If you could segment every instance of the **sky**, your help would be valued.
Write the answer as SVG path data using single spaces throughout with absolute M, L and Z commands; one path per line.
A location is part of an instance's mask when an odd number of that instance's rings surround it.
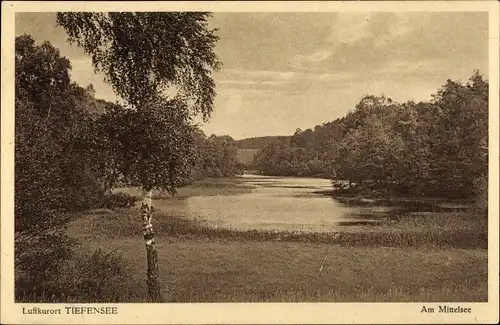
M 343 116 L 359 102 L 363 95 L 384 95 L 400 102 L 411 100 L 427 100 L 449 79 L 466 81 L 477 68 L 487 79 L 488 73 L 488 13 L 472 12 L 338 12 L 323 13 L 215 13 L 208 23 L 211 28 L 218 28 L 217 34 L 220 38 L 215 50 L 223 64 L 221 71 L 213 73 L 217 94 L 211 119 L 201 127 L 206 134 L 227 134 L 236 139 L 260 136 L 293 134 L 297 128 L 308 129 Z M 97 97 L 112 101 L 116 100 L 113 90 L 103 82 L 103 77 L 94 73 L 90 58 L 79 48 L 66 42 L 66 32 L 55 24 L 55 13 L 16 13 L 16 35 L 31 34 L 37 42 L 48 41 L 72 62 L 71 79 L 82 86 L 93 84 Z

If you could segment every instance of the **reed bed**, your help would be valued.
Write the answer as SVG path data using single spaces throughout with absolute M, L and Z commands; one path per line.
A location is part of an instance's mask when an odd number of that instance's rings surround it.
M 229 241 L 269 241 L 300 242 L 337 245 L 345 247 L 416 247 L 420 246 L 466 248 L 488 248 L 488 231 L 487 218 L 479 215 L 469 215 L 465 213 L 443 214 L 421 214 L 410 214 L 387 218 L 380 224 L 373 226 L 366 226 L 360 231 L 343 231 L 340 227 L 338 232 L 333 233 L 294 231 L 265 230 L 237 230 L 209 225 L 201 219 L 190 219 L 178 216 L 157 215 L 154 226 L 157 237 L 167 240 L 174 238 L 178 240 Z M 90 230 L 87 235 L 110 238 L 140 236 L 140 222 L 135 212 L 126 209 L 122 209 L 112 213 L 96 215 L 92 214 L 79 219 L 73 227 L 83 227 Z
M 240 230 L 211 226 L 201 219 L 191 219 L 157 213 L 154 221 L 160 263 L 160 273 L 164 302 L 390 302 L 487 301 L 487 220 L 486 216 L 465 212 L 450 212 L 446 213 L 420 212 L 399 214 L 386 217 L 377 225 L 361 227 L 359 231 L 341 231 L 334 233 L 311 233 L 295 231 Z M 89 302 L 148 302 L 145 280 L 144 253 L 141 237 L 140 217 L 136 208 L 95 210 L 76 216 L 67 232 L 80 242 L 75 255 L 62 269 L 60 273 L 51 275 L 35 295 L 23 294 L 23 274 L 16 273 L 16 302 L 82 303 Z

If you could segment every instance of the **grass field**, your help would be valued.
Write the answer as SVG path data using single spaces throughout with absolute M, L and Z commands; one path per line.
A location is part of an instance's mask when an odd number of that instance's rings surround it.
M 342 247 L 333 247 L 323 244 L 295 243 L 251 242 L 171 241 L 167 242 L 159 240 L 157 247 L 159 255 L 160 271 L 164 299 L 169 302 L 214 302 L 345 301 L 487 301 L 487 254 L 485 250 L 392 248 Z M 107 248 L 121 250 L 133 278 L 131 282 L 119 284 L 132 286 L 129 291 L 137 294 L 130 299 L 138 301 L 147 300 L 145 281 L 145 253 L 141 238 L 111 239 L 105 243 Z M 89 241 L 79 248 L 86 251 L 101 247 L 101 242 Z

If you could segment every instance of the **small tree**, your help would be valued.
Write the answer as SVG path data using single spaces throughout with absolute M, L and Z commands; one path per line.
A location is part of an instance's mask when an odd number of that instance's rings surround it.
M 110 135 L 110 141 L 104 145 L 114 154 L 107 167 L 115 171 L 114 175 L 122 175 L 132 184 L 139 184 L 143 190 L 143 199 L 141 209 L 148 264 L 148 286 L 150 298 L 154 301 L 161 301 L 160 287 L 158 279 L 158 265 L 152 223 L 152 189 L 164 189 L 173 194 L 175 190 L 190 173 L 194 143 L 191 122 L 194 115 L 201 114 L 204 120 L 209 119 L 215 95 L 215 84 L 210 75 L 212 71 L 219 69 L 220 63 L 213 49 L 218 38 L 213 30 L 208 29 L 207 21 L 211 14 L 204 12 L 145 12 L 75 13 L 57 13 L 57 23 L 65 29 L 70 43 L 74 42 L 90 55 L 95 69 L 104 73 L 105 79 L 128 106 L 126 110 L 114 110 L 102 118 L 103 131 Z M 168 89 L 178 93 L 171 97 L 165 95 Z

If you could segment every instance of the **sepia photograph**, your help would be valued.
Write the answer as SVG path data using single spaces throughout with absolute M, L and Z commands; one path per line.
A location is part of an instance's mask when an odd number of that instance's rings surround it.
M 1 153 L 12 152 L 12 194 L 6 195 L 2 166 L 2 199 L 11 198 L 12 244 L 2 242 L 2 265 L 7 256 L 12 260 L 12 303 L 21 307 L 17 318 L 76 315 L 71 322 L 83 321 L 83 316 L 110 318 L 125 311 L 124 303 L 151 306 L 227 305 L 288 303 L 361 303 L 414 303 L 414 317 L 433 315 L 424 322 L 437 321 L 436 317 L 473 317 L 475 303 L 498 303 L 498 277 L 492 290 L 491 252 L 492 237 L 498 253 L 498 214 L 498 176 L 492 179 L 491 153 L 498 155 L 498 120 L 492 124 L 492 109 L 498 119 L 498 71 L 492 71 L 492 34 L 492 14 L 488 9 L 468 10 L 406 10 L 376 9 L 375 4 L 365 10 L 263 10 L 213 9 L 208 5 L 180 10 L 141 8 L 117 10 L 119 2 L 108 10 L 53 8 L 12 12 L 12 53 L 5 53 L 12 63 L 11 140 Z M 5 245 L 13 245 L 11 255 L 4 255 Z M 7 219 L 2 209 L 2 229 Z

